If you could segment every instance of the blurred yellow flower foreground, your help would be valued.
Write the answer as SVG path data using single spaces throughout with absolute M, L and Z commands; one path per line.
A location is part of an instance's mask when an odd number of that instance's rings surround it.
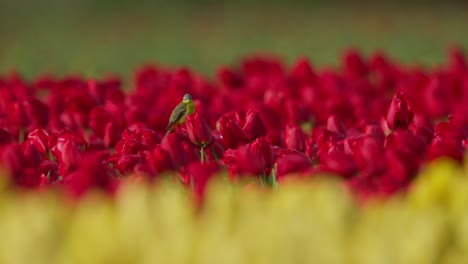
M 216 182 L 211 185 L 205 205 L 201 211 L 195 212 L 190 196 L 176 184 L 162 184 L 151 186 L 129 182 L 114 200 L 94 192 L 76 204 L 65 199 L 61 195 L 48 192 L 21 194 L 7 190 L 0 191 L 0 263 L 257 263 L 357 263 L 468 263 L 468 166 L 462 167 L 446 160 L 439 160 L 422 171 L 409 193 L 387 200 L 359 206 L 340 183 L 332 180 L 319 180 L 284 183 L 276 190 L 246 189 Z

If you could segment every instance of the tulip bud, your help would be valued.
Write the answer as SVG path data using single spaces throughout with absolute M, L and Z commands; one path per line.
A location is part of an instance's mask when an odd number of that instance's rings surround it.
M 260 115 L 257 111 L 251 109 L 247 112 L 246 117 L 246 119 L 245 124 L 243 128 L 246 134 L 251 141 L 252 141 L 260 137 L 265 137 L 268 131 Z
M 192 143 L 202 146 L 205 146 L 209 144 L 213 141 L 213 137 L 210 129 L 206 123 L 201 116 L 197 113 L 194 114 L 187 117 L 186 122 L 187 133 Z
M 293 127 L 291 127 L 286 130 L 286 135 L 285 140 L 286 146 L 290 149 L 294 149 L 301 152 L 305 152 L 306 148 L 306 138 L 301 128 L 297 126 Z
M 402 128 L 405 129 L 409 126 L 413 119 L 413 113 L 406 101 L 402 93 L 398 92 L 394 96 L 390 104 L 387 109 L 385 116 L 386 121 L 389 128 L 392 129 Z

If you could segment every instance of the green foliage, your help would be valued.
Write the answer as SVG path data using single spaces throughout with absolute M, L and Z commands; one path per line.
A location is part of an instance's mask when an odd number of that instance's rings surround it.
M 193 3 L 171 4 L 133 5 L 122 0 L 117 4 L 102 3 L 98 5 L 85 1 L 73 1 L 74 5 L 63 4 L 45 5 L 34 4 L 29 5 L 1 4 L 0 13 L 0 73 L 5 73 L 15 69 L 29 77 L 45 72 L 52 72 L 57 74 L 80 73 L 89 76 L 98 76 L 107 73 L 117 73 L 129 78 L 132 70 L 144 63 L 154 62 L 171 66 L 189 66 L 206 74 L 212 74 L 220 64 L 235 63 L 243 56 L 257 52 L 278 54 L 290 64 L 300 56 L 309 56 L 316 65 L 337 65 L 343 48 L 358 47 L 367 55 L 380 48 L 405 63 L 419 63 L 429 65 L 443 62 L 447 45 L 455 43 L 468 48 L 468 38 L 464 25 L 468 24 L 468 17 L 464 15 L 464 9 L 454 5 L 432 5 L 384 6 L 306 4 L 297 2 L 289 6 L 233 3 L 199 4 Z

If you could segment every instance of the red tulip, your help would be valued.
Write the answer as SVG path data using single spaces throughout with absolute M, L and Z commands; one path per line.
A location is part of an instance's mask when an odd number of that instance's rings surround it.
M 236 148 L 249 142 L 249 140 L 243 129 L 236 123 L 225 116 L 222 116 L 218 122 L 219 130 L 222 136 L 223 140 L 223 144 L 226 149 L 232 148 Z
M 218 70 L 217 75 L 218 78 L 225 87 L 229 89 L 235 89 L 241 87 L 243 84 L 243 80 L 241 76 L 228 68 L 223 67 Z
M 9 132 L 2 128 L 0 128 L 0 145 L 5 145 L 11 143 L 13 140 L 11 134 Z
M 441 157 L 449 157 L 461 161 L 463 161 L 464 148 L 462 144 L 462 141 L 453 137 L 445 135 L 436 135 L 432 141 L 427 151 L 427 155 L 430 161 L 431 160 Z
M 365 126 L 364 130 L 364 134 L 368 135 L 375 139 L 381 144 L 383 144 L 385 140 L 385 135 L 381 127 L 377 125 L 373 124 L 369 124 Z
M 468 63 L 466 62 L 465 55 L 463 51 L 460 47 L 454 46 L 449 49 L 449 54 L 448 52 L 449 58 L 449 66 L 452 72 L 459 74 L 462 74 L 466 72 L 468 68 Z
M 112 194 L 116 191 L 118 186 L 118 182 L 109 175 L 107 170 L 105 166 L 92 155 L 87 155 L 83 157 L 81 165 L 78 170 L 64 176 L 63 181 L 65 185 L 72 195 L 79 197 L 85 193 L 91 188 L 97 188 L 103 190 Z
M 20 176 L 16 178 L 16 184 L 23 187 L 27 187 L 31 188 L 38 187 L 42 184 L 41 173 L 36 169 L 38 168 L 25 168 Z
M 89 80 L 86 85 L 86 87 L 89 93 L 99 104 L 103 104 L 105 100 L 109 98 L 109 93 L 112 93 L 119 90 L 122 83 L 121 80 L 116 77 L 110 77 L 106 79 L 101 81 L 91 80 Z
M 105 127 L 103 139 L 104 143 L 107 147 L 111 147 L 115 146 L 117 142 L 121 139 L 121 134 L 116 122 L 108 122 Z
M 137 176 L 138 177 L 145 177 L 143 178 L 148 179 L 152 180 L 154 178 L 155 174 L 154 170 L 152 169 L 150 165 L 142 163 L 138 163 L 134 168 L 131 177 Z
M 11 102 L 10 106 L 9 115 L 11 122 L 12 123 L 20 127 L 25 127 L 29 125 L 30 123 L 30 119 L 27 113 L 26 112 L 24 105 L 22 102 Z
M 45 155 L 48 149 L 48 135 L 45 130 L 40 129 L 36 129 L 31 132 L 28 135 L 27 141 L 31 144 L 33 144 L 42 155 Z
M 285 118 L 286 118 L 281 111 L 285 110 L 283 109 L 278 109 L 273 106 L 266 104 L 261 104 L 257 106 L 257 109 L 268 131 L 275 129 L 282 130 L 284 126 L 285 122 Z M 277 96 L 273 95 L 272 94 L 272 98 L 276 100 L 279 100 L 278 105 L 278 107 L 281 107 L 281 102 L 282 102 Z M 265 97 L 267 97 L 267 91 L 266 93 L 265 91 Z M 267 101 L 267 98 L 263 100 Z
M 89 152 L 96 152 L 100 151 L 107 150 L 107 148 L 102 139 L 98 138 L 95 134 L 92 134 L 90 135 L 88 140 L 89 142 L 87 150 Z
M 235 150 L 229 149 L 225 151 L 223 159 L 228 168 L 230 172 L 230 176 L 235 178 L 235 174 L 234 176 L 233 173 L 238 174 L 244 174 L 261 175 L 265 173 L 266 169 L 266 162 L 264 158 L 258 153 L 251 151 L 247 145 Z
M 437 136 L 446 136 L 453 137 L 457 139 L 462 139 L 462 136 L 457 129 L 452 126 L 453 125 L 448 122 L 440 122 L 436 124 L 434 128 L 434 135 Z
M 378 174 L 382 172 L 386 169 L 384 154 L 384 150 L 382 146 L 376 139 L 369 137 L 362 137 L 354 148 L 353 151 L 353 155 L 360 170 L 370 175 L 374 175 Z
M 176 170 L 185 165 L 187 160 L 186 154 L 182 146 L 182 141 L 180 137 L 175 133 L 170 133 L 163 139 L 160 146 L 164 150 L 169 154 L 173 164 Z
M 445 79 L 439 76 L 434 76 L 430 81 L 425 89 L 421 99 L 424 103 L 426 111 L 431 118 L 435 118 L 444 116 L 449 114 L 451 106 L 452 100 L 451 95 L 449 89 L 449 85 Z
M 377 187 L 378 182 L 374 180 L 370 180 L 364 177 L 352 177 L 347 181 L 348 185 L 353 192 L 356 196 L 356 197 L 361 204 L 364 203 L 377 193 Z
M 196 161 L 201 159 L 201 155 L 199 147 L 192 143 L 192 142 L 188 140 L 184 140 L 181 142 L 185 155 L 186 153 L 186 164 Z M 213 145 L 211 143 L 207 148 L 207 149 Z M 205 161 L 207 159 L 205 155 L 204 157 Z M 204 151 L 206 152 L 206 148 Z
M 356 173 L 358 168 L 352 156 L 339 151 L 333 151 L 326 156 L 323 166 L 324 170 L 341 175 L 347 178 L 350 177 Z
M 149 158 L 148 162 L 153 171 L 157 173 L 161 173 L 170 170 L 174 169 L 170 154 L 159 146 L 157 146 L 153 151 L 151 156 Z
M 385 149 L 385 159 L 387 163 L 387 170 L 384 175 L 391 176 L 395 179 L 400 183 L 407 182 L 415 176 L 419 166 L 417 157 L 411 155 L 407 155 L 399 153 L 392 149 Z
M 46 104 L 35 98 L 30 98 L 26 100 L 24 104 L 25 110 L 29 118 L 34 126 L 43 128 L 47 126 L 49 119 L 49 106 Z
M 313 139 L 307 139 L 306 142 L 306 154 L 310 159 L 314 161 L 317 157 L 317 153 L 318 149 L 317 150 L 317 145 Z
M 393 194 L 404 187 L 406 183 L 407 182 L 402 182 L 400 181 L 392 175 L 386 174 L 385 174 L 381 176 L 379 180 L 376 184 L 377 186 L 374 187 L 379 195 L 388 196 Z
M 132 172 L 136 165 L 141 163 L 142 161 L 142 159 L 140 155 L 132 154 L 130 155 L 122 155 L 119 159 L 117 163 L 117 168 L 120 172 L 122 174 L 126 174 Z
M 186 122 L 187 133 L 190 139 L 193 143 L 201 146 L 205 146 L 209 144 L 213 141 L 213 137 L 210 129 L 206 123 L 201 116 L 197 113 L 194 114 L 187 117 Z
M 288 148 L 297 150 L 301 152 L 305 152 L 306 148 L 306 138 L 301 128 L 297 126 L 293 127 L 291 127 L 286 130 L 286 134 L 285 139 L 286 145 Z
M 60 175 L 65 175 L 79 168 L 82 164 L 82 159 L 84 152 L 75 141 L 71 140 L 66 140 L 63 142 L 57 143 L 57 151 L 55 151 L 57 160 L 59 161 L 59 171 Z
M 21 175 L 24 165 L 24 158 L 19 144 L 14 143 L 8 145 L 3 149 L 1 153 L 2 155 L 1 161 L 3 165 L 9 173 L 10 175 L 14 176 Z
M 201 203 L 205 195 L 205 191 L 207 184 L 213 175 L 219 171 L 220 169 L 219 165 L 215 162 L 209 162 L 201 163 L 198 161 L 190 163 L 186 167 L 184 178 L 186 183 L 192 186 L 196 202 Z
M 143 128 L 129 129 L 127 128 L 122 134 L 122 141 L 130 140 L 134 140 L 137 141 L 151 149 L 152 149 L 161 142 L 161 138 L 154 130 Z
M 401 128 L 406 129 L 410 124 L 413 118 L 413 113 L 406 101 L 402 93 L 396 93 L 387 109 L 385 116 L 387 123 L 388 127 L 391 129 Z
M 274 153 L 270 144 L 270 143 L 263 138 L 258 138 L 250 144 L 250 151 L 255 152 L 258 156 L 262 157 L 265 162 L 265 164 L 267 168 L 271 168 L 273 166 L 274 162 Z
M 41 159 L 40 154 L 37 150 L 34 155 L 34 147 L 26 142 L 26 144 L 32 147 L 23 152 L 21 146 L 17 144 L 12 144 L 8 145 L 3 149 L 1 158 L 1 162 L 8 172 L 12 178 L 13 182 L 16 186 L 26 187 L 30 188 L 33 187 L 37 187 L 41 182 L 41 175 L 35 166 L 39 164 L 38 161 Z M 27 156 L 23 155 L 26 154 Z
M 243 128 L 248 138 L 252 141 L 260 137 L 265 137 L 268 131 L 260 115 L 257 111 L 251 109 L 247 111 L 245 124 Z
M 114 119 L 113 115 L 106 111 L 104 108 L 100 107 L 95 107 L 90 111 L 89 125 L 96 135 L 102 139 L 105 135 L 106 125 L 110 123 L 115 120 Z
M 460 114 L 456 114 L 452 115 L 449 115 L 449 123 L 453 129 L 458 131 L 462 138 L 468 138 L 468 118 L 466 115 Z M 468 90 L 468 86 L 467 84 L 467 88 Z M 467 109 L 468 111 L 468 106 Z
M 313 130 L 313 138 L 317 144 L 318 149 L 322 148 L 322 146 L 332 144 L 336 144 L 339 140 L 340 142 L 340 137 L 336 134 L 326 129 L 319 128 Z
M 409 130 L 402 130 L 394 130 L 391 134 L 387 136 L 385 143 L 385 148 L 391 148 L 401 153 L 406 153 L 414 155 L 419 156 L 423 155 L 427 147 L 424 142 L 422 138 L 418 138 Z
M 285 147 L 284 133 L 283 130 L 275 129 L 270 129 L 267 134 L 265 138 L 266 138 L 268 142 L 272 145 L 281 147 Z
M 349 50 L 344 54 L 343 59 L 343 61 L 345 69 L 346 72 L 350 75 L 354 77 L 361 77 L 367 75 L 369 71 L 368 67 L 357 50 Z
M 124 155 L 133 154 L 137 154 L 141 151 L 150 150 L 150 148 L 146 145 L 135 139 L 130 139 L 126 140 L 122 140 L 117 143 L 115 147 L 115 153 L 117 154 Z
M 25 166 L 36 168 L 39 167 L 43 160 L 41 152 L 34 145 L 27 142 L 26 142 L 21 145 L 23 152 L 24 162 Z
M 294 78 L 303 84 L 310 84 L 315 82 L 317 78 L 317 76 L 312 67 L 310 64 L 309 60 L 306 58 L 302 58 L 297 61 L 293 67 L 291 74 L 293 78 Z
M 325 162 L 327 156 L 331 153 L 336 151 L 341 152 L 345 152 L 344 143 L 345 142 L 341 141 L 337 143 L 334 143 L 330 142 L 323 145 L 321 146 L 323 147 L 318 148 L 317 154 L 317 158 L 320 164 Z
M 346 135 L 346 128 L 342 121 L 335 115 L 332 115 L 328 118 L 327 123 L 327 130 L 331 131 L 331 132 L 335 133 L 341 137 L 345 137 Z
M 285 175 L 286 175 L 290 173 L 304 171 L 312 166 L 312 162 L 311 161 L 308 157 L 301 153 L 301 154 L 297 153 L 299 154 L 294 154 L 286 155 L 277 159 L 277 173 L 276 177 L 279 182 Z
M 225 150 L 223 146 L 217 141 L 219 140 L 215 140 L 206 150 L 206 152 L 208 159 L 215 160 L 217 160 L 222 159 Z
M 76 169 L 80 166 L 82 156 L 85 151 L 87 147 L 86 141 L 80 136 L 70 131 L 64 131 L 58 136 L 54 143 L 54 136 L 51 135 L 49 138 L 49 144 L 53 143 L 52 147 L 50 147 L 51 152 L 59 163 L 60 174 L 64 175 Z
M 41 173 L 49 178 L 49 182 L 53 182 L 57 180 L 58 180 L 59 175 L 58 170 L 59 166 L 57 162 L 49 160 L 44 160 L 39 167 L 39 170 Z

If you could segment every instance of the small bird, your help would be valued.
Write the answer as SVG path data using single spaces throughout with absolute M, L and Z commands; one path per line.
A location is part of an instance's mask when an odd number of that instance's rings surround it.
M 174 108 L 170 117 L 168 125 L 166 129 L 166 135 L 173 131 L 173 130 L 181 124 L 185 123 L 186 119 L 187 116 L 195 112 L 195 105 L 194 103 L 191 95 L 187 93 L 183 96 L 183 100 Z

